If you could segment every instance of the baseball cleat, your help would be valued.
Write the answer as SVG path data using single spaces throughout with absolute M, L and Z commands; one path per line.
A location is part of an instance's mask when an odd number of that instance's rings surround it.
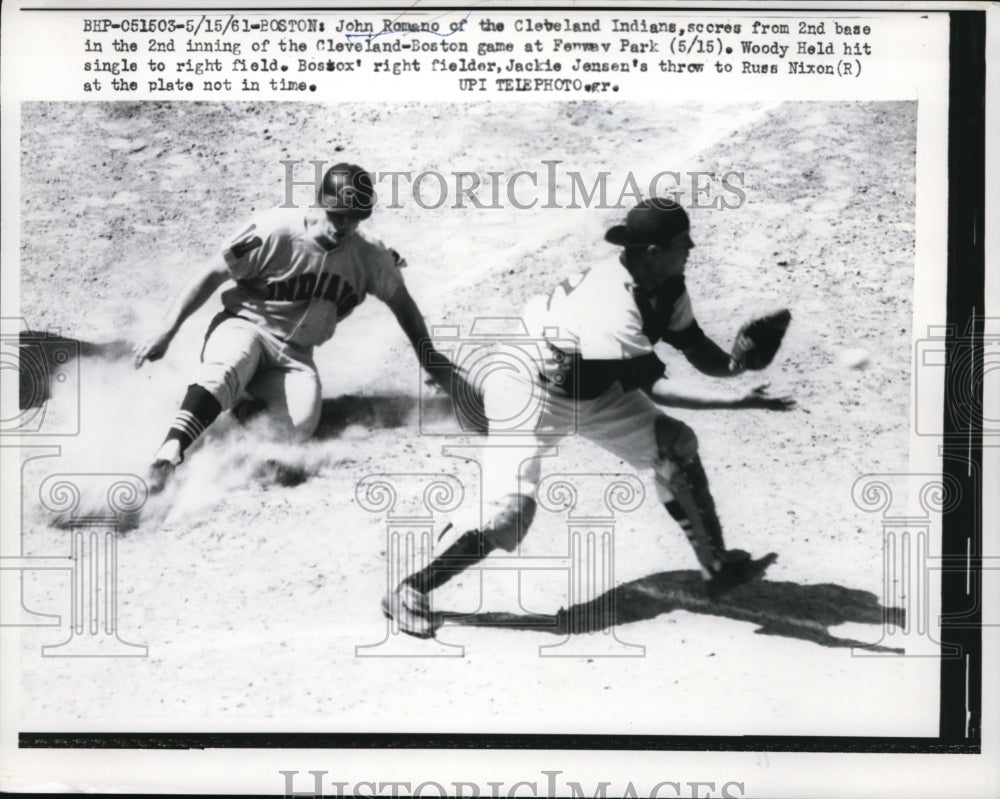
M 423 638 L 433 637 L 440 623 L 435 621 L 431 612 L 427 595 L 402 582 L 392 593 L 382 599 L 382 609 L 385 616 L 396 621 L 401 631 L 413 636 Z
M 158 459 L 152 464 L 149 470 L 146 481 L 149 488 L 150 495 L 155 495 L 162 492 L 171 478 L 175 469 L 175 465 L 168 460 L 162 459 Z
M 757 560 L 750 559 L 747 553 L 737 550 L 727 553 L 727 559 L 712 577 L 705 582 L 706 589 L 710 599 L 715 600 L 737 587 L 752 581 L 763 575 L 767 568 L 775 562 L 778 557 L 776 553 L 770 553 Z

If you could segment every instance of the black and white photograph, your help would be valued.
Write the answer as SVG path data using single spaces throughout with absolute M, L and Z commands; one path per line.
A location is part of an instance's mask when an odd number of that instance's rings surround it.
M 430 9 L 116 9 L 45 13 L 4 6 L 2 588 L 3 790 L 297 795 L 932 796 L 946 783 L 940 762 L 966 774 L 969 797 L 995 794 L 996 701 L 982 680 L 995 660 L 995 448 L 990 366 L 1000 334 L 987 176 L 997 163 L 974 98 L 996 49 L 995 13 L 753 9 L 456 6 Z M 9 42 L 10 24 L 64 31 L 42 56 Z M 35 89 L 26 74 L 43 60 L 52 73 Z

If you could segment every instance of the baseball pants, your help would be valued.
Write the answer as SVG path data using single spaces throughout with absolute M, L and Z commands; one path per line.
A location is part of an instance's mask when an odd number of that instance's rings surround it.
M 202 362 L 194 381 L 214 396 L 224 410 L 234 407 L 244 392 L 253 398 L 264 402 L 270 415 L 283 429 L 292 431 L 299 438 L 307 438 L 315 432 L 321 413 L 321 386 L 310 348 L 303 348 L 282 341 L 251 321 L 224 312 L 216 317 L 208 331 L 201 355 Z
M 595 399 L 576 400 L 551 394 L 542 385 L 517 373 L 503 373 L 491 378 L 484 387 L 485 413 L 491 421 L 490 434 L 483 455 L 483 475 L 487 517 L 493 519 L 488 525 L 497 537 L 496 543 L 509 551 L 515 547 L 524 530 L 516 531 L 517 525 L 499 524 L 498 520 L 507 519 L 523 505 L 523 498 L 533 498 L 541 474 L 542 460 L 556 455 L 560 441 L 569 436 L 578 435 L 596 443 L 638 470 L 652 469 L 655 473 L 657 496 L 662 503 L 674 498 L 668 484 L 676 468 L 675 459 L 661 456 L 671 435 L 681 437 L 689 428 L 668 416 L 642 391 L 625 392 L 617 382 Z M 518 423 L 513 430 L 506 422 L 517 417 Z

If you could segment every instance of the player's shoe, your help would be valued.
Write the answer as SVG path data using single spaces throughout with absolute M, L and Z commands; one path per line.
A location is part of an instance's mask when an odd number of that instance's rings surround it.
M 706 590 L 710 599 L 714 601 L 739 586 L 752 581 L 762 576 L 766 569 L 776 561 L 778 557 L 776 553 L 770 553 L 756 560 L 750 558 L 749 554 L 740 550 L 731 550 L 726 553 L 726 559 L 714 574 L 705 582 Z
M 172 477 L 176 467 L 171 461 L 164 459 L 159 459 L 154 461 L 149 470 L 146 481 L 148 486 L 150 495 L 155 495 L 162 492 Z
M 420 592 L 404 582 L 382 600 L 382 609 L 385 616 L 396 621 L 401 631 L 410 635 L 422 638 L 432 638 L 440 625 L 431 613 L 427 594 Z

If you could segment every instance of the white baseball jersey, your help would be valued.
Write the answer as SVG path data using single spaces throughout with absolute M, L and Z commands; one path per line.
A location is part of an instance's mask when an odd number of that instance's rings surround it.
M 255 216 L 224 246 L 223 256 L 237 285 L 222 294 L 222 303 L 228 311 L 258 324 L 282 340 L 303 347 L 319 345 L 331 338 L 339 321 L 347 317 L 370 293 L 387 302 L 403 281 L 399 270 L 406 263 L 397 253 L 378 242 L 367 240 L 357 232 L 329 249 L 316 240 L 316 233 L 330 232 L 332 228 L 322 209 L 311 209 L 303 216 L 302 210 L 277 208 Z
M 695 319 L 682 276 L 669 279 L 653 295 L 644 295 L 624 265 L 616 258 L 559 282 L 546 302 L 542 325 L 558 328 L 559 341 L 545 360 L 542 377 L 550 392 L 587 399 L 598 396 L 617 381 L 627 390 L 650 384 L 664 374 L 665 367 L 652 346 L 661 339 L 680 349 L 691 347 L 703 334 Z

